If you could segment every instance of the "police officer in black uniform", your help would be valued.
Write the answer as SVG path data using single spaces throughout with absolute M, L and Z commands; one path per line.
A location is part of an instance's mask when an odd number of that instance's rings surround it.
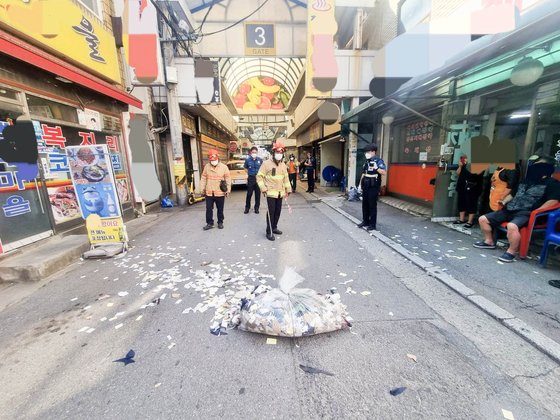
M 377 214 L 377 201 L 379 194 L 381 183 L 381 176 L 386 174 L 386 164 L 381 158 L 376 155 L 378 149 L 376 145 L 370 145 L 366 150 L 366 161 L 363 166 L 360 184 L 363 194 L 362 208 L 363 218 L 362 222 L 357 226 L 361 228 L 367 226 L 367 231 L 376 230 Z

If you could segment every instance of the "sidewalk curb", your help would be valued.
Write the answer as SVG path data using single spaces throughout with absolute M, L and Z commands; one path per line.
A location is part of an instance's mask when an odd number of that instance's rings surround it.
M 540 332 L 489 300 L 478 294 L 474 291 L 452 276 L 441 271 L 438 267 L 434 266 L 421 258 L 413 254 L 402 246 L 376 230 L 370 233 L 370 234 L 409 260 L 423 270 L 428 274 L 447 286 L 509 329 L 514 332 L 558 363 L 560 363 L 560 344 Z M 354 217 L 343 210 L 332 205 L 329 202 L 314 194 L 311 194 L 323 203 L 354 223 L 358 224 L 361 221 Z

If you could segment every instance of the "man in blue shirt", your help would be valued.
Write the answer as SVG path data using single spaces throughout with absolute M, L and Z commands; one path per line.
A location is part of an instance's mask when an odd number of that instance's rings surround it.
M 363 192 L 362 210 L 363 216 L 363 220 L 357 227 L 367 227 L 367 231 L 376 230 L 377 214 L 377 202 L 380 190 L 381 182 L 381 176 L 386 174 L 386 165 L 384 161 L 376 155 L 377 149 L 377 145 L 370 145 L 366 150 L 365 154 L 366 160 L 362 169 L 362 176 L 360 180 L 360 185 Z
M 253 146 L 250 152 L 250 156 L 245 160 L 244 167 L 248 173 L 248 177 L 247 192 L 245 209 L 244 213 L 248 215 L 251 205 L 251 199 L 254 192 L 255 194 L 255 205 L 254 210 L 257 215 L 259 212 L 261 194 L 259 186 L 257 185 L 256 176 L 263 162 L 263 160 L 257 155 L 258 149 L 257 147 Z

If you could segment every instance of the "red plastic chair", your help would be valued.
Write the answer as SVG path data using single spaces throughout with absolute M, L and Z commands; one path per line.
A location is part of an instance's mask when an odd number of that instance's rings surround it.
M 520 229 L 521 239 L 519 253 L 519 258 L 523 259 L 527 258 L 530 242 L 533 232 L 542 232 L 546 231 L 547 225 L 548 215 L 552 212 L 560 208 L 560 202 L 559 204 L 543 209 L 538 209 L 531 212 L 530 218 L 527 226 Z M 507 226 L 508 222 L 504 222 L 498 229 L 507 233 Z

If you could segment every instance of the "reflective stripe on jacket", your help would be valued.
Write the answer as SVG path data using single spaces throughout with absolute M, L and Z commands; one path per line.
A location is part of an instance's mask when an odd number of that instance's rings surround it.
M 267 197 L 275 198 L 284 197 L 286 193 L 291 191 L 291 186 L 288 175 L 287 167 L 283 161 L 277 164 L 271 160 L 266 160 L 261 166 L 257 176 L 257 183 L 262 192 L 266 190 Z
M 227 166 L 221 162 L 215 167 L 208 163 L 205 166 L 201 178 L 201 191 L 205 191 L 205 195 L 210 196 L 223 196 L 226 194 L 220 190 L 220 181 L 225 180 L 227 184 L 227 193 L 231 192 L 231 181 L 230 172 Z

